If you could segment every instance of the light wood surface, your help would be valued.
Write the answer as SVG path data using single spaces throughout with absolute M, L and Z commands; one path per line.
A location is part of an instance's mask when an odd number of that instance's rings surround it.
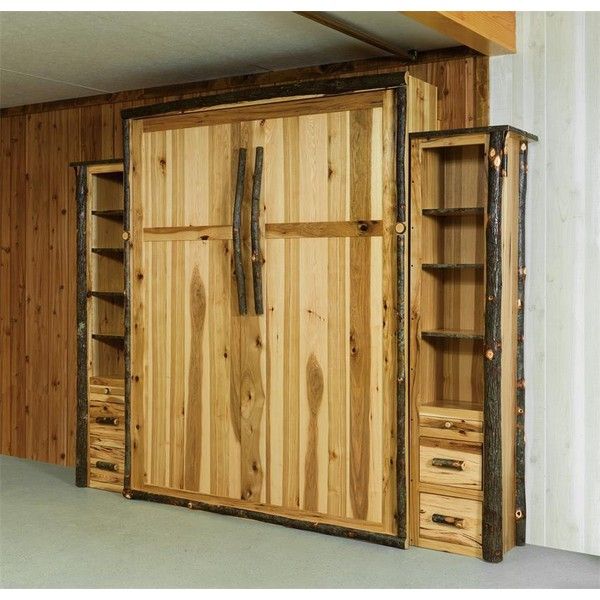
M 435 30 L 444 35 L 452 38 L 458 42 L 489 56 L 516 53 L 516 20 L 514 11 L 430 11 L 424 12 L 408 11 L 403 14 Z
M 469 554 L 480 555 L 482 540 L 481 536 L 482 526 L 482 505 L 479 501 L 468 499 L 422 493 L 420 497 L 419 526 L 419 543 L 425 547 L 432 547 L 430 543 L 434 542 L 446 544 L 446 549 L 455 552 L 469 548 Z M 450 524 L 433 522 L 433 515 L 441 515 L 462 520 L 460 528 Z
M 432 438 L 420 437 L 420 482 L 445 486 L 480 490 L 482 486 L 482 464 L 481 445 L 452 440 L 443 440 Z
M 384 389 L 394 390 L 395 369 L 383 367 L 383 357 L 389 355 L 395 326 L 391 302 L 394 282 L 383 278 L 384 250 L 395 246 L 393 197 L 382 190 L 393 190 L 393 156 L 384 127 L 384 105 L 393 111 L 394 94 L 380 92 L 376 104 L 371 93 L 353 95 L 349 110 L 340 110 L 341 101 L 322 100 L 323 107 L 313 113 L 257 120 L 156 131 L 137 123 L 132 153 L 133 163 L 141 166 L 133 177 L 133 307 L 144 305 L 145 314 L 134 308 L 133 377 L 141 379 L 132 387 L 133 486 L 139 489 L 157 488 L 270 507 L 274 513 L 320 514 L 322 522 L 362 523 L 365 528 L 394 533 L 395 473 L 387 466 L 395 462 L 396 447 L 392 440 L 384 444 L 384 432 L 394 433 L 395 395 L 383 396 Z M 263 234 L 265 315 L 255 317 L 250 276 L 246 278 L 249 315 L 238 315 L 231 260 L 232 244 L 224 228 L 231 227 L 233 187 L 238 147 L 249 148 L 245 192 L 249 191 L 254 146 L 264 147 L 261 223 Z M 242 202 L 244 263 L 248 276 L 251 272 L 248 234 L 249 193 Z M 205 226 L 223 234 L 202 236 Z M 387 116 L 385 124 L 393 132 L 395 120 Z

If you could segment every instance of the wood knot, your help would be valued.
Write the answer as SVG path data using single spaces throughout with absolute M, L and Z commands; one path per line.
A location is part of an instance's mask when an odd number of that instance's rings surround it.
M 526 142 L 522 142 L 520 148 L 522 152 L 525 152 L 527 149 L 527 144 Z
M 522 510 L 521 509 L 517 509 L 515 512 L 515 516 L 517 520 L 519 520 L 523 518 L 524 514 Z
M 525 381 L 524 379 L 520 379 L 518 380 L 516 385 L 517 389 L 525 389 Z
M 494 357 L 494 352 L 490 349 L 488 349 L 485 354 L 485 355 L 488 360 L 492 360 Z
M 363 221 L 362 221 L 358 223 L 358 230 L 362 232 L 367 232 L 369 229 L 369 224 Z
M 489 151 L 489 156 L 492 160 L 496 155 L 496 151 L 495 148 L 491 148 Z

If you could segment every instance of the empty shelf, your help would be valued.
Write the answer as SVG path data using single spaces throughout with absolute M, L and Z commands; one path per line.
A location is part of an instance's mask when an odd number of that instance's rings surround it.
M 437 269 L 441 270 L 456 269 L 483 269 L 484 266 L 483 263 L 423 263 L 421 268 L 428 270 L 432 270 Z
M 92 252 L 99 255 L 106 256 L 112 258 L 122 259 L 124 255 L 124 248 L 104 248 L 91 248 Z
M 426 216 L 449 217 L 454 217 L 478 215 L 484 215 L 484 207 L 457 207 L 455 208 L 434 208 L 422 209 L 422 214 Z
M 92 215 L 100 217 L 112 219 L 117 220 L 122 220 L 124 215 L 124 210 L 92 210 Z
M 472 331 L 464 330 L 450 330 L 441 329 L 437 330 L 421 331 L 421 337 L 424 338 L 458 339 L 473 340 L 483 340 L 484 336 L 483 334 Z
M 123 292 L 98 291 L 90 291 L 89 294 L 90 296 L 95 297 L 102 299 L 112 300 L 117 301 L 124 301 L 125 296 Z
M 124 335 L 112 334 L 92 334 L 92 338 L 98 341 L 115 344 L 122 344 L 124 341 Z

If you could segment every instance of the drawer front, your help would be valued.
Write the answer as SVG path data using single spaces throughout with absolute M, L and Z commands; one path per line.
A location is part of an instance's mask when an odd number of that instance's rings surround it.
M 420 441 L 420 481 L 424 483 L 476 490 L 482 490 L 482 448 L 481 444 L 443 439 L 426 438 L 422 437 Z
M 456 439 L 463 439 L 467 441 L 483 441 L 483 425 L 482 421 L 454 417 L 445 415 L 429 413 L 419 415 L 420 435 Z
M 89 391 L 90 395 L 98 395 L 105 396 L 112 395 L 124 397 L 124 383 L 120 383 L 118 386 L 110 384 L 100 385 L 90 383 L 89 387 Z
M 122 397 L 109 395 L 103 396 L 91 394 L 89 400 L 89 412 L 88 416 L 89 420 L 90 430 L 98 434 L 104 431 L 124 431 L 124 400 Z
M 122 466 L 118 471 L 116 471 L 104 468 L 100 468 L 106 466 L 101 464 L 100 467 L 97 466 L 97 461 L 95 460 L 90 462 L 89 477 L 89 486 L 95 488 L 118 492 L 122 491 L 124 483 L 124 478 Z
M 420 493 L 420 512 L 419 537 L 423 539 L 450 544 L 480 550 L 482 543 L 482 502 L 475 500 L 451 497 L 425 493 Z

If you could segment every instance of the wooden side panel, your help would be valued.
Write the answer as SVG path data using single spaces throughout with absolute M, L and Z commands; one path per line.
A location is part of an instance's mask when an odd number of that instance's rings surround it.
M 518 235 L 519 213 L 519 175 L 518 171 L 520 139 L 516 136 L 508 135 L 506 143 L 509 169 L 504 180 L 502 206 L 502 310 L 501 318 L 502 328 L 501 403 L 502 407 L 501 420 L 502 464 L 502 507 L 503 549 L 505 553 L 515 546 L 515 440 L 517 416 L 516 396 L 517 388 L 517 322 L 518 300 Z

